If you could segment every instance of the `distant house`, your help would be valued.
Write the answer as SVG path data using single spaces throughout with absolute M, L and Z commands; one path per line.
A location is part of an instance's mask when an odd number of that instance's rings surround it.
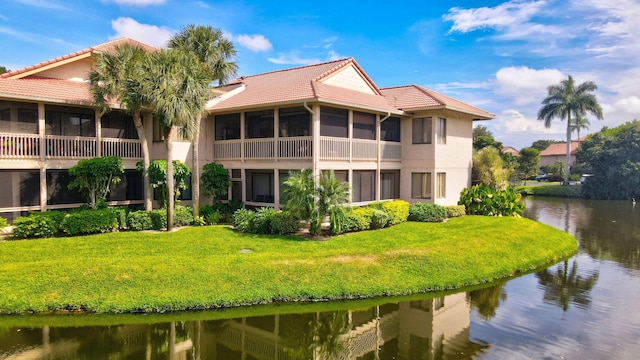
M 561 143 L 555 143 L 551 144 L 544 150 L 540 152 L 540 167 L 541 167 L 558 162 L 564 163 L 566 159 L 566 141 Z M 570 166 L 576 164 L 576 152 L 579 146 L 580 142 L 584 140 L 588 136 L 584 136 L 571 142 L 570 159 Z
M 388 199 L 402 199 L 413 202 L 428 201 L 444 205 L 457 203 L 461 190 L 471 184 L 472 127 L 475 121 L 492 119 L 494 114 L 417 85 L 379 88 L 354 59 L 350 58 L 318 64 L 241 77 L 216 90 L 214 96 L 207 104 L 207 118 L 200 124 L 200 166 L 215 161 L 229 168 L 232 180 L 229 198 L 255 207 L 264 206 L 281 207 L 281 185 L 291 170 L 311 169 L 315 175 L 331 170 L 351 187 L 350 203 L 359 204 Z M 96 57 L 122 43 L 133 43 L 150 50 L 155 49 L 130 39 L 120 39 L 0 75 L 0 181 L 6 189 L 0 195 L 0 215 L 11 219 L 29 211 L 79 207 L 85 200 L 79 193 L 68 191 L 69 169 L 82 159 L 109 155 L 122 157 L 125 167 L 125 178 L 111 193 L 108 200 L 112 205 L 130 205 L 143 203 L 142 178 L 135 165 L 142 159 L 142 146 L 131 118 L 116 101 L 111 104 L 111 111 L 103 113 L 94 106 L 87 78 Z M 146 113 L 143 120 L 152 160 L 166 158 L 159 122 Z M 191 142 L 177 137 L 173 149 L 173 157 L 191 165 Z M 186 190 L 181 198 L 184 204 L 190 204 L 190 191 Z
M 516 157 L 520 155 L 519 151 L 513 147 L 511 146 L 505 146 L 502 148 L 502 152 L 504 153 L 508 153 Z

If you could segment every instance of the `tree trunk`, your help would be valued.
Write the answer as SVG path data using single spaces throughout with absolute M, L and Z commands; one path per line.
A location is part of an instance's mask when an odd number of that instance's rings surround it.
M 167 201 L 167 231 L 171 231 L 173 228 L 174 202 L 175 193 L 174 192 L 174 182 L 172 158 L 173 157 L 172 150 L 172 142 L 171 138 L 173 131 L 173 127 L 171 127 L 165 131 L 165 145 L 167 152 L 167 188 L 168 192 Z
M 141 117 L 142 115 L 139 110 L 133 110 L 133 118 L 135 126 L 137 131 L 138 137 L 141 142 L 143 157 L 143 183 L 144 201 L 145 211 L 152 211 L 152 196 L 151 191 L 149 174 L 148 170 L 150 165 L 150 157 L 147 139 L 146 136 Z
M 196 124 L 196 130 L 193 137 L 192 142 L 192 179 L 191 183 L 192 199 L 192 204 L 194 220 L 199 214 L 200 192 L 200 178 L 199 155 L 199 135 L 202 115 L 198 115 L 195 120 Z
M 570 165 L 570 161 L 571 153 L 570 155 L 571 145 L 571 116 L 570 111 L 568 115 L 567 128 L 567 138 L 566 153 L 565 172 L 564 185 L 569 185 Z

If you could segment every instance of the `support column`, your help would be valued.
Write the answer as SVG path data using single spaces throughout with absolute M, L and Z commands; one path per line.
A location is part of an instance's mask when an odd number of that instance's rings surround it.
M 245 130 L 245 113 L 241 111 L 240 116 L 240 127 L 241 153 L 241 161 L 245 163 L 245 135 L 246 137 Z
M 95 125 L 96 141 L 96 145 L 95 156 L 97 157 L 101 157 L 102 155 L 102 145 L 101 124 L 101 118 L 105 111 L 101 111 L 97 109 L 95 111 Z
M 376 142 L 377 158 L 376 163 L 375 186 L 375 200 L 380 202 L 381 198 L 381 144 L 380 137 L 381 133 L 380 129 L 382 121 L 378 113 L 376 116 L 376 135 L 375 133 Z
M 348 135 L 349 153 L 348 160 L 350 164 L 352 162 L 353 148 L 353 110 L 349 110 L 348 113 Z
M 46 161 L 45 163 L 47 147 L 45 135 L 46 135 L 45 105 L 44 103 L 38 103 L 38 129 L 40 144 L 39 148 L 40 156 L 40 166 L 39 170 L 40 174 L 40 211 L 47 211 L 47 200 L 48 196 L 47 192 L 46 175 Z
M 274 208 L 277 210 L 281 209 L 280 208 L 280 192 L 279 169 L 275 167 L 274 172 Z
M 247 199 L 246 198 L 246 190 L 247 184 L 246 173 L 246 169 L 242 168 L 241 171 L 241 175 L 242 193 L 242 202 L 245 203 L 246 203 Z
M 314 177 L 320 176 L 319 166 L 320 156 L 320 113 L 318 105 L 314 105 L 312 115 L 312 138 L 313 148 L 312 159 L 313 161 L 312 166 L 312 170 Z
M 280 138 L 279 129 L 279 109 L 277 108 L 275 109 L 274 110 L 274 125 L 273 123 L 274 131 L 274 158 L 275 162 L 278 162 L 279 158 L 279 136 Z

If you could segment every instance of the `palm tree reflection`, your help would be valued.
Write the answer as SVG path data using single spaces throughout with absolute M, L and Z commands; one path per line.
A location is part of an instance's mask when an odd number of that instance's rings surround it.
M 574 259 L 571 266 L 569 266 L 569 260 L 566 260 L 562 263 L 558 265 L 555 273 L 548 268 L 536 274 L 539 284 L 544 287 L 544 295 L 543 299 L 545 302 L 555 304 L 559 306 L 566 312 L 569 308 L 569 304 L 572 303 L 581 308 L 589 308 L 591 303 L 590 291 L 594 288 L 600 274 L 595 271 L 590 272 L 585 275 L 579 274 L 577 261 Z

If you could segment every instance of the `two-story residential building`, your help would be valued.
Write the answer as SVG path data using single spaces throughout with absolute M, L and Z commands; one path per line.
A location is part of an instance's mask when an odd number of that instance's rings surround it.
M 233 185 L 229 198 L 242 201 L 249 206 L 279 206 L 282 183 L 290 170 L 312 169 L 316 174 L 332 169 L 340 179 L 350 184 L 352 203 L 356 204 L 379 200 L 400 198 L 409 201 L 431 201 L 442 204 L 456 204 L 460 191 L 471 182 L 472 121 L 492 119 L 493 114 L 417 85 L 379 89 L 353 58 L 319 64 L 243 77 L 215 90 L 216 95 L 207 104 L 208 118 L 202 122 L 200 133 L 200 166 L 213 161 L 223 164 L 231 173 Z M 81 159 L 111 155 L 122 156 L 126 167 L 125 180 L 109 194 L 112 204 L 139 204 L 143 202 L 142 179 L 135 164 L 142 159 L 142 147 L 131 119 L 114 101 L 113 110 L 105 113 L 94 107 L 87 78 L 95 57 L 121 43 L 133 43 L 150 50 L 154 49 L 131 39 L 120 39 L 0 75 L 0 182 L 6 189 L 0 193 L 0 216 L 12 218 L 30 210 L 43 210 L 78 206 L 86 201 L 76 192 L 68 191 L 68 169 Z M 143 120 L 152 159 L 164 159 L 166 155 L 159 128 L 148 113 Z M 176 139 L 174 158 L 191 165 L 191 142 Z M 189 191 L 182 198 L 188 203 Z

